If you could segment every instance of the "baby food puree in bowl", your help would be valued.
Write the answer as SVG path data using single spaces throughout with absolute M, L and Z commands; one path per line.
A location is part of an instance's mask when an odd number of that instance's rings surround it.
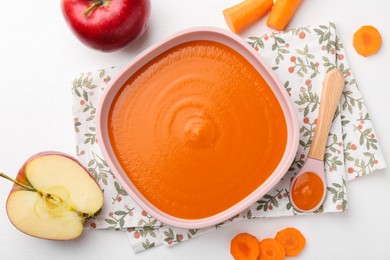
M 295 112 L 287 92 L 262 58 L 245 42 L 237 36 L 219 29 L 202 27 L 182 31 L 144 51 L 122 70 L 104 93 L 99 106 L 97 118 L 99 145 L 113 173 L 136 203 L 149 213 L 164 223 L 183 228 L 200 228 L 217 224 L 239 213 L 247 208 L 277 184 L 287 171 L 295 156 L 298 145 L 298 126 Z

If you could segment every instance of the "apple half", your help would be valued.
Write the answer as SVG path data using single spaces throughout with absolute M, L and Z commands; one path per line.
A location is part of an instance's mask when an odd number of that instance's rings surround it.
M 103 194 L 101 189 L 97 183 L 89 174 L 85 168 L 75 159 L 65 154 L 54 152 L 46 152 L 35 155 L 26 161 L 20 170 L 15 180 L 3 174 L 1 176 L 7 178 L 15 183 L 9 195 L 6 205 L 7 215 L 14 226 L 21 231 L 29 235 L 40 238 L 56 240 L 69 240 L 74 239 L 80 236 L 83 230 L 83 223 L 88 217 L 92 216 L 103 207 Z

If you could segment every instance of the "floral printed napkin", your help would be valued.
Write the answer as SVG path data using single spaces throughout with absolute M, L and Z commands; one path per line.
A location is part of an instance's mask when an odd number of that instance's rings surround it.
M 327 71 L 335 67 L 339 68 L 345 76 L 345 88 L 329 136 L 325 158 L 325 169 L 327 177 L 327 197 L 322 207 L 314 213 L 341 212 L 347 210 L 346 182 L 386 167 L 369 115 L 349 65 L 341 42 L 336 33 L 336 29 L 333 23 L 323 25 L 297 28 L 278 33 L 269 33 L 259 37 L 249 37 L 248 42 L 269 64 L 287 89 L 295 106 L 300 124 L 300 139 L 298 153 L 288 172 L 276 187 L 248 209 L 223 223 L 204 229 L 181 229 L 164 225 L 135 204 L 112 174 L 100 151 L 96 137 L 95 115 L 99 97 L 112 78 L 121 68 L 113 67 L 94 72 L 82 73 L 72 83 L 74 122 L 78 158 L 104 190 L 105 204 L 100 214 L 90 219 L 85 226 L 92 228 L 105 229 L 110 228 L 127 231 L 130 242 L 134 250 L 138 252 L 161 244 L 170 245 L 177 244 L 236 221 L 259 218 L 298 215 L 303 215 L 293 208 L 289 199 L 289 187 L 292 178 L 305 161 L 312 139 L 318 113 L 322 82 Z

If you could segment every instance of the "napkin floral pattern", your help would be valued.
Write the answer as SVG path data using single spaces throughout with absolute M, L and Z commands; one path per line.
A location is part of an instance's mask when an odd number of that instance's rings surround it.
M 348 181 L 386 167 L 368 112 L 349 65 L 341 42 L 336 33 L 336 27 L 332 22 L 327 25 L 297 28 L 278 33 L 269 33 L 262 36 L 249 37 L 248 42 L 266 61 L 270 65 L 289 93 L 297 113 L 300 125 L 300 139 L 298 152 L 294 161 L 289 170 L 277 186 L 248 209 L 223 223 L 204 229 L 181 229 L 164 225 L 144 211 L 129 197 L 119 182 L 115 178 L 101 154 L 96 136 L 95 115 L 99 97 L 110 81 L 119 71 L 119 67 L 112 67 L 94 72 L 82 73 L 72 82 L 74 122 L 76 137 L 76 148 L 78 158 L 104 190 L 105 204 L 101 212 L 86 223 L 87 227 L 103 229 L 110 228 L 127 231 L 130 242 L 134 250 L 139 251 L 163 244 L 168 245 L 176 244 L 237 221 L 259 218 L 298 215 L 303 215 L 293 208 L 289 199 L 289 187 L 292 178 L 304 163 L 310 146 L 316 124 L 316 120 L 319 108 L 322 81 L 327 71 L 336 67 L 343 72 L 345 79 L 345 88 L 329 135 L 324 164 L 327 180 L 327 198 L 322 207 L 314 213 L 341 212 L 347 209 L 346 185 Z

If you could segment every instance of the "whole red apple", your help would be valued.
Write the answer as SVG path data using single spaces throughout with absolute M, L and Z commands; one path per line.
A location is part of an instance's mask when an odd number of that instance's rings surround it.
M 67 23 L 73 32 L 83 43 L 92 48 L 108 52 L 120 49 L 142 34 L 146 29 L 150 13 L 150 0 L 61 0 L 63 14 Z

